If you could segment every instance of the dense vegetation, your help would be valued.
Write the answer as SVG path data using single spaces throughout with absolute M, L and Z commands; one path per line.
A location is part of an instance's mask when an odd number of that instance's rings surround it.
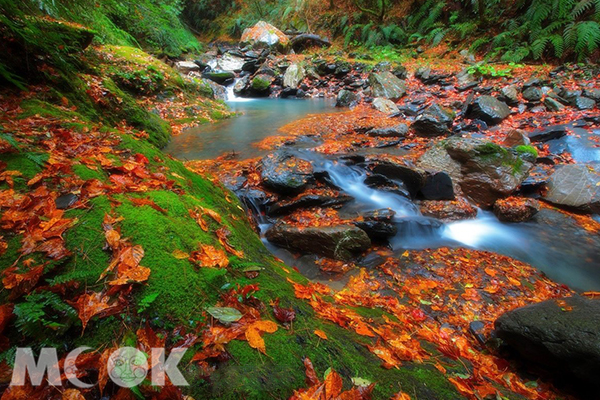
M 588 57 L 596 57 L 600 44 L 600 0 L 455 0 L 398 1 L 380 0 L 333 0 L 329 1 L 295 0 L 232 2 L 225 1 L 215 2 L 187 0 L 184 10 L 184 16 L 197 30 L 210 31 L 238 36 L 243 29 L 262 19 L 269 20 L 287 29 L 305 31 L 323 31 L 343 40 L 345 46 L 405 46 L 436 45 L 445 42 L 454 47 L 463 47 L 504 61 L 515 62 L 526 60 L 568 59 L 582 61 Z

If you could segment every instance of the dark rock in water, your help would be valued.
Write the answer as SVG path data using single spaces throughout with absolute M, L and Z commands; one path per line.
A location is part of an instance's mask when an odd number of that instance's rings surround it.
M 240 190 L 245 186 L 247 182 L 247 178 L 246 178 L 242 176 L 225 176 L 221 180 L 225 187 L 226 187 L 230 190 L 236 192 Z
M 524 222 L 529 220 L 538 213 L 540 209 L 540 205 L 537 200 L 524 198 L 511 197 L 507 199 L 500 199 L 495 202 L 493 211 L 500 221 L 505 222 Z
M 352 107 L 357 105 L 359 100 L 358 95 L 351 91 L 343 89 L 338 92 L 338 95 L 336 101 L 336 107 Z
M 500 100 L 510 105 L 516 105 L 519 103 L 518 90 L 515 86 L 506 86 L 501 89 L 501 93 L 499 97 Z
M 573 105 L 574 106 L 580 110 L 590 110 L 596 107 L 596 101 L 589 98 L 581 96 L 579 96 L 574 99 L 572 103 Z
M 396 214 L 396 212 L 389 208 L 383 208 L 385 209 L 380 209 L 372 211 L 368 211 L 361 214 L 362 218 L 367 221 L 375 221 L 390 222 Z
M 533 102 L 539 102 L 542 98 L 543 94 L 540 88 L 531 86 L 525 89 L 522 94 L 523 98 L 528 101 Z
M 514 129 L 508 133 L 503 142 L 503 145 L 509 147 L 514 147 L 522 145 L 529 145 L 531 141 L 527 135 L 527 132 L 518 129 Z
M 600 386 L 598 375 L 600 368 L 600 300 L 575 296 L 554 300 L 550 300 L 515 309 L 500 316 L 495 322 L 495 332 L 523 361 L 549 373 L 567 379 L 576 379 L 589 388 Z
M 431 200 L 425 201 L 421 201 L 419 205 L 420 210 L 423 216 L 435 218 L 444 221 L 455 221 L 473 219 L 477 216 L 477 209 L 471 206 L 469 202 L 462 198 L 457 199 L 459 200 L 447 201 L 435 201 Z
M 214 70 L 212 71 L 206 72 L 202 74 L 203 77 L 219 84 L 225 85 L 229 82 L 233 82 L 235 75 L 232 71 L 222 71 Z
M 371 174 L 365 179 L 364 184 L 369 187 L 388 192 L 396 193 L 397 194 L 410 199 L 412 196 L 405 184 L 401 182 L 397 183 L 383 175 L 379 174 Z
M 391 127 L 372 129 L 367 132 L 368 136 L 381 137 L 405 137 L 408 132 L 408 126 L 405 124 L 400 124 Z
M 495 125 L 499 123 L 510 115 L 510 108 L 504 103 L 491 96 L 485 95 L 477 98 L 469 107 L 467 112 L 467 116 L 472 119 L 475 118 L 480 119 L 491 125 Z
M 390 72 L 374 72 L 369 75 L 369 82 L 372 91 L 373 97 L 381 97 L 396 101 L 403 97 L 406 93 L 406 87 L 404 83 Z
M 558 166 L 549 179 L 547 186 L 548 190 L 544 197 L 544 199 L 554 204 L 577 209 L 581 211 L 593 213 L 600 213 L 600 167 L 593 165 L 570 164 Z
M 441 107 L 437 104 L 433 104 L 425 110 L 423 114 L 419 115 L 415 120 L 411 126 L 417 135 L 427 137 L 432 137 L 446 135 L 451 133 L 450 129 L 454 120 L 454 116 L 452 112 Z
M 331 196 L 312 194 L 306 194 L 308 195 L 303 195 L 295 199 L 281 201 L 269 208 L 266 214 L 275 216 L 288 214 L 298 209 L 316 207 L 337 207 L 354 199 L 351 196 L 343 194 L 336 196 Z
M 361 229 L 352 225 L 344 225 L 320 227 L 306 227 L 300 228 L 285 224 L 276 224 L 265 233 L 266 238 L 272 243 L 278 246 L 305 253 L 316 254 L 344 261 L 352 259 L 355 255 L 364 251 L 371 246 L 371 242 L 367 234 Z
M 354 223 L 354 225 L 366 232 L 370 239 L 374 241 L 384 241 L 391 237 L 395 236 L 398 231 L 397 227 L 393 224 L 389 222 L 377 221 L 359 221 Z
M 425 172 L 415 166 L 408 163 L 400 164 L 395 162 L 374 160 L 373 161 L 370 166 L 373 173 L 383 175 L 390 179 L 402 181 L 406 186 L 412 197 L 416 196 L 423 186 L 425 182 Z
M 401 237 L 437 236 L 444 228 L 444 223 L 436 219 L 420 216 L 418 217 L 403 217 L 395 220 L 398 231 Z
M 534 192 L 543 187 L 547 184 L 549 177 L 551 173 L 547 170 L 541 166 L 537 165 L 531 169 L 528 177 L 522 182 L 520 187 L 520 191 L 524 193 L 530 193 Z
M 559 139 L 567 134 L 567 127 L 560 125 L 555 126 L 541 130 L 531 132 L 527 135 L 532 142 L 546 142 L 550 140 Z
M 79 198 L 78 196 L 72 193 L 68 193 L 60 196 L 55 199 L 55 204 L 57 209 L 66 209 L 68 208 L 77 202 Z
M 453 200 L 455 197 L 453 185 L 451 177 L 445 172 L 437 172 L 432 174 L 428 174 L 426 178 L 425 183 L 420 192 L 422 196 L 426 200 Z
M 280 96 L 282 98 L 286 98 L 293 97 L 297 95 L 298 89 L 292 88 L 285 88 L 281 91 Z
M 313 168 L 310 162 L 298 158 L 285 152 L 277 152 L 268 155 L 261 160 L 261 177 L 263 185 L 276 191 L 283 194 L 297 193 L 303 190 L 313 178 Z

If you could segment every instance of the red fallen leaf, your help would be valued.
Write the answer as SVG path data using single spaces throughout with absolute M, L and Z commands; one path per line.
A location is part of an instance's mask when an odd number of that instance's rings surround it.
M 100 180 L 96 179 L 92 179 L 85 182 L 82 187 L 81 192 L 84 197 L 91 198 L 97 197 L 106 193 L 106 186 Z
M 129 199 L 134 206 L 138 207 L 145 206 L 149 206 L 157 211 L 158 211 L 164 214 L 167 214 L 167 210 L 159 206 L 152 200 L 148 198 L 129 198 Z
M 328 340 L 328 338 L 325 332 L 321 330 L 314 330 L 314 334 L 316 335 L 320 338 L 324 340 Z
M 330 400 L 334 399 L 339 396 L 342 390 L 342 386 L 343 384 L 341 376 L 333 370 L 326 376 L 324 384 L 325 384 L 325 399 Z
M 0 334 L 2 333 L 14 315 L 13 314 L 14 305 L 12 304 L 4 304 L 0 305 Z
M 261 332 L 274 333 L 278 328 L 274 322 L 266 320 L 259 320 L 249 325 L 245 332 L 245 337 L 251 347 L 256 349 L 266 355 L 266 349 L 264 341 L 261 336 Z
M 23 295 L 28 293 L 36 286 L 44 271 L 45 265 L 40 265 L 40 266 L 32 268 L 25 273 L 19 274 L 15 272 L 19 269 L 16 267 L 11 267 L 6 269 L 3 273 L 4 277 L 2 281 L 5 288 L 11 290 L 9 298 L 11 299 L 15 299 Z
M 149 163 L 149 162 L 148 158 L 144 155 L 140 153 L 138 153 L 134 155 L 134 157 L 135 161 L 144 165 Z
M 95 316 L 100 318 L 119 313 L 121 312 L 123 307 L 118 303 L 110 305 L 109 302 L 110 301 L 109 297 L 99 292 L 95 292 L 91 293 L 87 293 L 80 296 L 74 302 L 69 302 L 78 312 L 79 317 L 82 322 L 84 331 L 89 320 Z
M 212 246 L 208 245 L 200 244 L 200 250 L 192 252 L 189 258 L 190 261 L 203 267 L 214 268 L 226 268 L 229 264 L 229 260 L 225 252 Z
M 279 322 L 284 323 L 288 323 L 292 322 L 295 318 L 296 315 L 294 310 L 290 308 L 283 308 L 279 306 L 279 299 L 277 299 L 273 304 L 273 311 L 274 315 Z
M 138 342 L 138 348 L 145 353 L 151 355 L 151 348 L 164 348 L 165 346 L 166 337 L 160 338 L 148 325 L 143 329 L 139 329 L 136 333 L 137 338 Z M 158 358 L 153 358 L 148 360 L 150 369 L 160 361 Z M 159 357 L 159 355 L 155 353 L 155 357 Z
M 62 395 L 61 400 L 85 400 L 85 398 L 78 389 L 68 389 L 64 391 Z
M 305 375 L 306 373 L 306 385 L 309 386 L 313 386 L 318 385 L 320 384 L 320 380 L 318 378 L 311 361 L 309 358 L 304 358 L 304 365 L 306 370 Z
M 229 253 L 233 254 L 239 258 L 243 258 L 245 253 L 241 252 L 243 251 L 237 250 L 230 245 L 228 241 L 228 238 L 231 233 L 227 228 L 223 227 L 220 227 L 216 232 L 218 239 L 221 244 Z
M 117 346 L 113 347 L 108 347 L 101 355 L 98 364 L 98 384 L 100 393 L 102 394 L 105 387 L 108 381 L 109 377 L 108 367 L 110 355 L 117 350 Z

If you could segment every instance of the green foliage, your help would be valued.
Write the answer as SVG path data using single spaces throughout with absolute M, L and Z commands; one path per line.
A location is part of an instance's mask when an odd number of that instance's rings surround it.
M 501 68 L 497 68 L 492 65 L 488 64 L 479 63 L 469 67 L 467 70 L 468 73 L 473 75 L 487 77 L 491 77 L 495 78 L 500 77 L 512 77 L 512 71 L 517 68 L 523 67 L 523 65 L 511 63 L 506 67 Z
M 20 334 L 40 341 L 40 347 L 48 343 L 49 337 L 56 337 L 65 332 L 77 319 L 77 313 L 75 309 L 62 301 L 62 299 L 55 293 L 44 291 L 45 292 L 33 293 L 26 297 L 25 301 L 15 305 L 14 312 L 16 319 L 15 325 Z
M 527 155 L 531 155 L 535 160 L 538 156 L 538 152 L 536 148 L 530 145 L 520 145 L 515 148 L 518 154 Z

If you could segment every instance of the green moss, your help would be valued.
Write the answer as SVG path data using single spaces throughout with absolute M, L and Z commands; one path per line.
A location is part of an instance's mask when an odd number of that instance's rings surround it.
M 43 163 L 47 160 L 48 155 L 44 153 L 22 152 L 24 153 L 6 153 L 0 154 L 0 161 L 1 161 L 7 164 L 6 170 L 11 171 L 19 171 L 23 176 L 14 176 L 13 179 L 18 188 L 25 187 L 26 182 L 42 171 Z
M 260 77 L 256 77 L 252 80 L 251 85 L 252 90 L 256 91 L 257 92 L 264 92 L 268 90 L 270 86 L 270 81 L 263 78 L 259 76 Z
M 102 169 L 94 170 L 82 164 L 74 164 L 72 167 L 73 172 L 80 178 L 83 180 L 97 179 L 104 182 L 107 180 L 107 176 Z
M 534 158 L 535 160 L 538 156 L 538 152 L 536 148 L 530 145 L 520 145 L 515 148 L 515 151 L 520 155 L 528 155 Z
M 20 106 L 22 111 L 19 115 L 20 119 L 26 118 L 37 115 L 42 117 L 53 118 L 68 120 L 79 115 L 78 113 L 62 108 L 60 108 L 50 103 L 34 98 L 22 100 Z

